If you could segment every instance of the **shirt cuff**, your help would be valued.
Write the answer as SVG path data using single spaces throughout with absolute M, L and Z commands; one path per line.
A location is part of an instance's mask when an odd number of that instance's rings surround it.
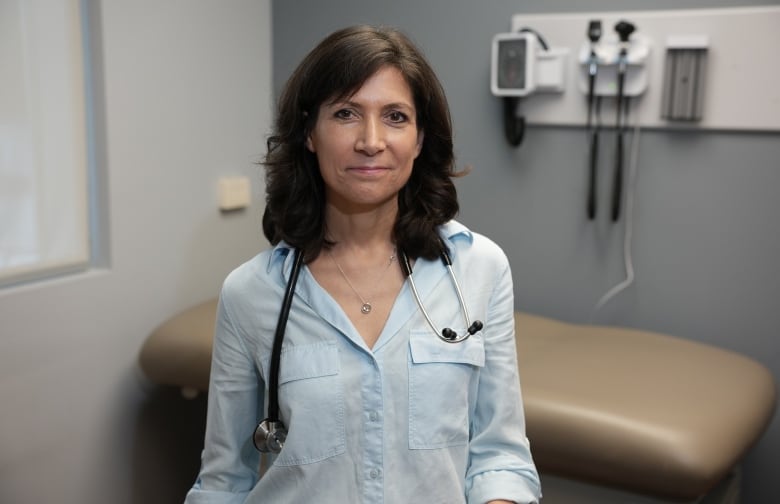
M 187 494 L 185 498 L 184 504 L 244 504 L 248 495 L 248 492 L 233 493 L 231 492 L 213 491 L 203 490 L 193 487 Z
M 509 471 L 491 471 L 474 476 L 471 488 L 467 497 L 468 504 L 484 504 L 493 500 L 505 500 L 512 501 L 518 504 L 537 504 L 542 495 L 539 487 L 524 479 L 519 474 Z

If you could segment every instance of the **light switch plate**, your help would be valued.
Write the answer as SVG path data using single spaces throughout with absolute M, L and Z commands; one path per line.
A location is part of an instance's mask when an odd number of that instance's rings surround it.
M 248 207 L 251 201 L 251 184 L 248 177 L 244 176 L 232 176 L 230 177 L 221 177 L 218 182 L 218 187 L 219 209 L 223 211 L 229 211 L 242 209 Z

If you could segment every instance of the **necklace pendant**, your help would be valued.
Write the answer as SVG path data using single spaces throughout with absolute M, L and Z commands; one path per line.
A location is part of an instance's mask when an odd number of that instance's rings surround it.
M 362 304 L 361 309 L 362 314 L 368 314 L 371 312 L 372 308 L 371 304 L 368 302 L 366 302 Z

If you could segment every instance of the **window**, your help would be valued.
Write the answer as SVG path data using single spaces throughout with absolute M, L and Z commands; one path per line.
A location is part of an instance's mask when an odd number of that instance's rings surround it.
M 78 0 L 0 0 L 0 67 L 2 71 L 0 90 L 0 285 L 86 266 L 90 260 L 87 126 L 82 6 Z

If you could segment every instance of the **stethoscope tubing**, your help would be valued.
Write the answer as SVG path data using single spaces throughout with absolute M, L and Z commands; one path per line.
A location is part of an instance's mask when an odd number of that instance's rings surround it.
M 279 420 L 278 387 L 281 352 L 284 336 L 294 294 L 296 285 L 303 262 L 303 254 L 300 249 L 295 249 L 292 269 L 281 307 L 275 333 L 272 351 L 272 359 L 270 364 L 268 421 L 275 422 Z
M 274 336 L 268 381 L 269 387 L 267 417 L 256 426 L 253 436 L 253 444 L 261 452 L 280 453 L 288 434 L 286 428 L 279 416 L 279 374 L 282 346 L 296 285 L 303 262 L 303 252 L 299 249 L 295 249 L 292 270 L 285 291 Z M 448 327 L 439 332 L 431 319 L 420 298 L 413 279 L 411 266 L 405 252 L 400 252 L 402 270 L 408 279 L 412 292 L 417 304 L 428 324 L 441 340 L 450 343 L 460 343 L 483 328 L 482 322 L 478 320 L 471 322 L 462 292 L 452 267 L 452 261 L 443 243 L 441 258 L 453 282 L 467 327 L 466 333 L 460 336 Z
M 429 326 L 436 335 L 443 341 L 449 343 L 459 343 L 465 340 L 478 331 L 482 329 L 483 324 L 479 321 L 471 322 L 467 307 L 458 281 L 452 267 L 452 261 L 446 246 L 442 245 L 440 257 L 452 281 L 461 309 L 466 325 L 467 329 L 465 333 L 460 335 L 450 328 L 444 328 L 441 332 L 433 322 L 422 302 L 414 281 L 412 267 L 405 252 L 402 251 L 400 255 L 401 260 L 400 263 L 403 271 L 408 281 L 417 305 Z

